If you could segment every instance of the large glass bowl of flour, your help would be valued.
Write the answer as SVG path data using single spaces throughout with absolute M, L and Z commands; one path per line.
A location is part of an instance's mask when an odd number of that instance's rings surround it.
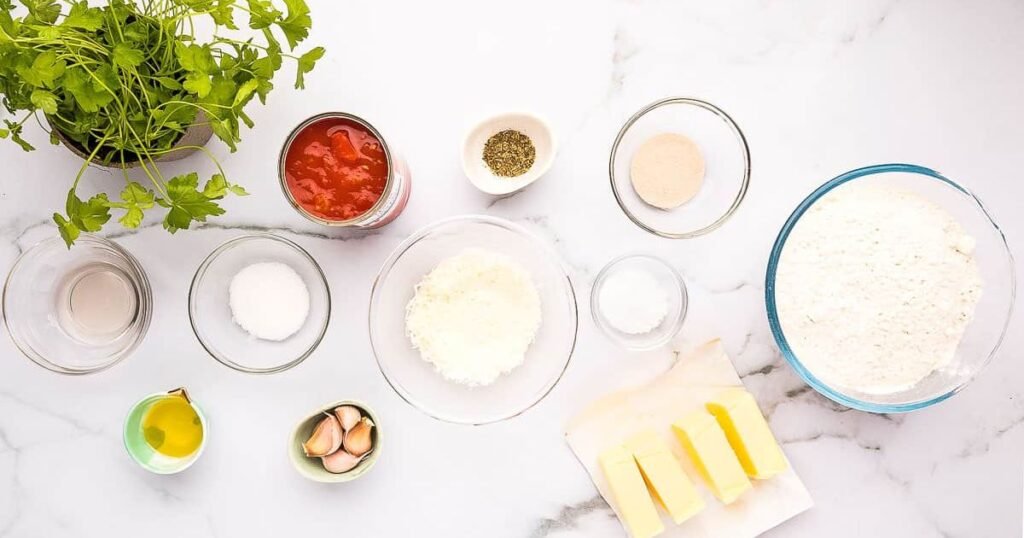
M 945 400 L 967 385 L 997 353 L 1008 327 L 1015 296 L 1015 265 L 1002 231 L 979 199 L 967 189 L 933 170 L 909 164 L 884 164 L 857 169 L 838 176 L 811 193 L 793 212 L 778 235 L 769 259 L 766 278 L 766 305 L 770 329 L 784 357 L 811 387 L 836 402 L 859 410 L 881 413 L 913 411 Z
M 516 416 L 535 405 L 551 391 L 566 369 L 576 343 L 578 316 L 575 294 L 564 265 L 550 244 L 519 225 L 497 218 L 482 216 L 462 216 L 439 221 L 416 232 L 399 245 L 384 263 L 373 285 L 369 310 L 370 342 L 378 364 L 386 380 L 403 399 L 430 416 L 447 422 L 478 425 L 496 422 Z M 485 251 L 513 263 L 530 275 L 540 304 L 540 324 L 519 365 L 486 384 L 472 386 L 449 379 L 415 348 L 408 333 L 407 315 L 418 285 L 443 262 L 469 253 Z M 510 331 L 518 319 L 508 319 Z M 481 356 L 475 360 L 487 361 L 489 357 Z M 485 330 L 479 326 L 469 330 Z

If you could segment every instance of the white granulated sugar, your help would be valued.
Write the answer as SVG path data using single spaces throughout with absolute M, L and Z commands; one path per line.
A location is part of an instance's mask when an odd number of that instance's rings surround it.
M 406 308 L 406 331 L 414 347 L 418 349 L 423 359 L 432 363 L 440 374 L 451 381 L 470 386 L 487 385 L 522 364 L 541 324 L 541 301 L 536 287 L 527 271 L 507 256 L 480 249 L 470 249 L 442 261 L 416 286 L 415 295 Z
M 299 331 L 305 322 L 310 308 L 310 296 L 306 285 L 301 276 L 291 267 L 286 264 L 277 262 L 261 262 L 249 265 L 238 272 L 232 279 L 229 286 L 229 302 L 233 319 L 241 328 L 256 338 L 273 341 L 282 341 Z
M 599 291 L 598 304 L 601 313 L 611 326 L 624 333 L 634 335 L 647 333 L 658 327 L 668 314 L 669 306 L 667 294 L 655 278 L 647 272 L 634 269 L 623 269 L 608 276 Z
M 983 283 L 973 254 L 974 242 L 959 223 L 943 209 L 910 191 L 855 181 L 836 188 L 813 205 L 793 229 L 782 252 L 776 280 L 776 298 L 780 322 L 792 350 L 813 374 L 828 384 L 875 394 L 894 393 L 911 387 L 935 371 L 950 364 L 980 298 Z

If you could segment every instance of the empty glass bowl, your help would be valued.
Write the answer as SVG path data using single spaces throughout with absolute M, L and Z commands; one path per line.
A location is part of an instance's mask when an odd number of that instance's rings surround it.
M 58 236 L 42 241 L 25 252 L 17 259 L 6 280 L 3 292 L 3 318 L 14 344 L 32 361 L 52 371 L 68 374 L 85 374 L 100 371 L 122 360 L 138 346 L 148 330 L 152 309 L 152 291 L 144 270 L 134 257 L 114 242 L 84 233 L 70 250 Z
M 696 237 L 717 229 L 738 209 L 746 194 L 750 177 L 750 161 L 749 150 L 743 133 L 729 115 L 711 103 L 693 98 L 676 97 L 661 100 L 646 106 L 630 118 L 621 129 L 612 146 L 609 162 L 609 175 L 614 196 L 620 207 L 629 219 L 646 231 L 666 238 L 683 239 Z M 696 144 L 704 158 L 705 172 L 703 183 L 696 195 L 680 207 L 666 210 L 649 205 L 638 196 L 632 186 L 630 171 L 633 155 L 642 144 L 652 137 L 664 133 L 677 133 L 685 136 Z
M 679 331 L 684 321 L 688 304 L 688 297 L 684 281 L 681 276 L 670 264 L 659 258 L 646 255 L 627 255 L 612 260 L 597 275 L 591 293 L 591 310 L 594 321 L 606 336 L 626 349 L 637 350 L 653 349 L 668 343 Z M 618 330 L 607 317 L 601 301 L 602 291 L 610 278 L 628 271 L 637 271 L 650 275 L 656 282 L 667 302 L 667 314 L 658 325 L 649 331 L 637 334 L 632 334 Z
M 965 188 L 933 170 L 909 164 L 884 164 L 857 169 L 838 176 L 817 189 L 801 202 L 780 231 L 769 258 L 766 279 L 766 308 L 771 331 L 784 357 L 808 384 L 822 394 L 839 403 L 852 408 L 877 413 L 907 412 L 933 405 L 954 395 L 970 382 L 995 355 L 1006 333 L 1013 308 L 1016 287 L 1014 262 L 1003 234 L 978 198 Z M 937 205 L 953 216 L 976 241 L 974 255 L 983 279 L 983 290 L 972 322 L 968 325 L 951 364 L 937 370 L 910 388 L 890 394 L 865 393 L 854 388 L 830 386 L 817 377 L 791 349 L 780 321 L 776 303 L 776 276 L 780 260 L 790 233 L 810 207 L 835 188 L 852 181 L 867 182 L 893 186 L 910 191 Z
M 327 281 L 319 265 L 302 247 L 287 239 L 271 234 L 262 233 L 243 236 L 227 241 L 212 252 L 199 267 L 193 279 L 189 294 L 189 314 L 193 330 L 201 345 L 219 362 L 238 371 L 260 374 L 276 373 L 296 366 L 308 357 L 320 343 L 326 331 L 330 319 L 331 299 Z M 307 318 L 298 332 L 281 341 L 259 339 L 251 335 L 234 322 L 229 301 L 229 286 L 234 276 L 245 267 L 258 262 L 279 262 L 289 266 L 301 277 L 309 293 L 309 310 Z
M 564 266 L 551 246 L 519 226 L 501 219 L 483 216 L 463 216 L 440 221 L 421 229 L 400 244 L 384 263 L 373 285 L 369 311 L 370 341 L 378 363 L 385 378 L 403 399 L 429 415 L 444 421 L 467 424 L 492 423 L 518 415 L 540 401 L 558 382 L 567 366 L 575 346 L 578 321 L 575 294 Z M 541 326 L 521 365 L 487 386 L 469 387 L 447 380 L 412 347 L 405 328 L 406 307 L 414 295 L 416 285 L 443 260 L 471 248 L 478 248 L 508 256 L 529 272 L 541 298 L 542 318 Z

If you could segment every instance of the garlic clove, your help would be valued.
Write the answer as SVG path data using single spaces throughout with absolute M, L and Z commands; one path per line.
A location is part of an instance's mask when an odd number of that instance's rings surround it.
M 362 456 L 354 456 L 343 450 L 338 450 L 332 454 L 321 457 L 322 463 L 324 467 L 328 472 L 336 474 L 344 473 L 349 471 L 356 467 L 363 458 Z
M 354 406 L 347 405 L 335 408 L 334 413 L 340 422 L 343 430 L 346 432 L 350 430 L 359 422 L 362 417 L 361 412 Z
M 372 446 L 372 439 L 371 435 L 374 424 L 369 418 L 363 417 L 352 429 L 345 433 L 343 444 L 345 451 L 355 456 L 363 456 L 371 450 Z
M 320 457 L 329 455 L 338 451 L 343 441 L 343 434 L 340 423 L 334 415 L 327 415 L 317 425 L 309 438 L 302 446 L 307 457 Z

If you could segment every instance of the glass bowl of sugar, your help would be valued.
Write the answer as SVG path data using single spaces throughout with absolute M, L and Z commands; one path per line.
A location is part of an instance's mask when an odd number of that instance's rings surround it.
M 331 298 L 327 280 L 319 265 L 307 251 L 294 242 L 274 234 L 261 233 L 242 236 L 228 241 L 216 248 L 202 263 L 196 272 L 189 293 L 189 317 L 196 337 L 209 354 L 219 362 L 233 369 L 247 373 L 266 374 L 284 371 L 300 364 L 317 348 L 326 332 L 330 317 Z
M 634 254 L 622 256 L 611 261 L 597 275 L 591 293 L 591 312 L 595 323 L 604 334 L 615 343 L 629 350 L 647 350 L 659 347 L 669 342 L 681 329 L 688 308 L 688 297 L 685 283 L 679 273 L 667 262 L 654 256 Z

